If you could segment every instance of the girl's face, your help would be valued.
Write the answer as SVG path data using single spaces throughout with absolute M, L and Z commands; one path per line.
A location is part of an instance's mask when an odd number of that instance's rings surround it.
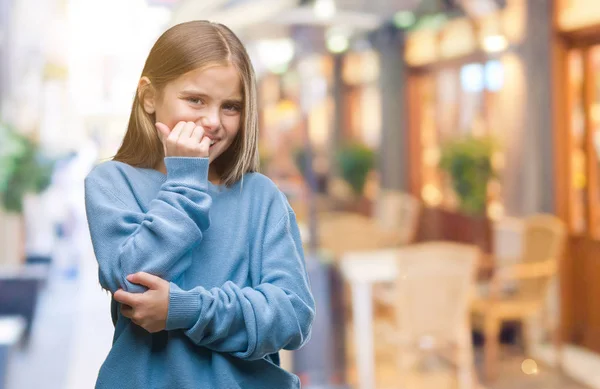
M 243 105 L 243 98 L 239 74 L 232 65 L 226 67 L 218 66 L 193 70 L 166 84 L 162 92 L 155 98 L 151 97 L 144 102 L 145 110 L 154 110 L 156 121 L 164 123 L 171 129 L 180 121 L 193 122 L 203 127 L 206 135 L 215 142 L 210 148 L 209 155 L 210 162 L 214 161 L 231 145 L 240 129 Z

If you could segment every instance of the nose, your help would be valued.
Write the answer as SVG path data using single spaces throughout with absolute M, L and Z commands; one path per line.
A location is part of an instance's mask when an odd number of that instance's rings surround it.
M 205 115 L 200 118 L 200 123 L 199 123 L 205 130 L 210 132 L 212 131 L 216 131 L 220 126 L 220 121 L 219 114 L 218 110 L 211 110 L 210 112 L 206 112 Z

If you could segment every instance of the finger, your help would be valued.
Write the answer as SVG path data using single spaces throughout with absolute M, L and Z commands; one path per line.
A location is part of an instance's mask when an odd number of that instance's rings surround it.
M 194 143 L 200 143 L 201 140 L 204 135 L 205 132 L 203 127 L 201 126 L 196 126 L 191 137 L 194 141 Z
M 121 305 L 120 311 L 122 315 L 123 316 L 131 319 L 133 315 L 133 309 L 131 306 L 125 305 Z
M 128 305 L 133 307 L 137 304 L 138 298 L 135 294 L 127 292 L 121 289 L 118 289 L 113 296 L 116 301 L 122 304 Z
M 178 122 L 173 128 L 170 132 L 168 136 L 164 141 L 165 149 L 166 150 L 165 155 L 176 155 L 176 147 L 178 139 L 182 129 L 186 122 Z
M 185 140 L 191 137 L 196 125 L 194 122 L 187 122 L 183 128 L 179 139 L 184 140 Z
M 145 272 L 139 272 L 129 275 L 127 278 L 127 280 L 133 283 L 145 286 L 151 289 L 157 289 L 160 287 L 162 279 L 161 278 Z
M 175 143 L 179 138 L 182 130 L 186 123 L 186 122 L 181 121 L 180 123 L 179 121 L 171 131 L 167 139 L 171 142 Z
M 199 149 L 201 156 L 208 157 L 209 155 L 209 151 L 210 147 L 211 139 L 205 136 L 202 139 L 199 146 Z

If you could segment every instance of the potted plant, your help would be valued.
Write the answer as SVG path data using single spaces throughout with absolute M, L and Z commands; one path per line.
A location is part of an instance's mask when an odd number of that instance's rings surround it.
M 460 211 L 468 215 L 477 216 L 484 216 L 486 212 L 488 182 L 498 175 L 493 167 L 491 160 L 497 146 L 491 137 L 479 137 L 470 136 L 451 141 L 443 145 L 439 167 L 450 177 L 452 187 L 458 198 Z
M 443 216 L 444 223 L 441 227 L 444 232 L 444 236 L 454 240 L 476 244 L 485 251 L 491 250 L 491 223 L 486 216 L 488 193 L 488 184 L 497 174 L 493 167 L 492 157 L 496 149 L 496 144 L 493 138 L 468 136 L 463 138 L 453 140 L 443 145 L 439 166 L 448 176 L 458 200 L 458 213 L 445 210 L 438 210 Z
M 9 263 L 20 263 L 24 255 L 23 216 L 22 217 L 24 199 L 26 195 L 42 192 L 49 186 L 53 169 L 53 161 L 45 157 L 37 143 L 25 136 L 20 134 L 5 124 L 0 124 L 0 209 L 3 213 L 0 227 L 4 230 L 2 238 L 7 240 L 3 245 L 3 249 L 0 255 L 0 262 Z
M 350 187 L 354 196 L 354 202 L 356 207 L 359 212 L 366 214 L 370 214 L 370 205 L 364 194 L 364 190 L 368 176 L 374 167 L 375 163 L 375 158 L 373 150 L 362 144 L 358 143 L 351 143 L 342 147 L 337 154 L 337 160 L 339 172 L 341 177 Z

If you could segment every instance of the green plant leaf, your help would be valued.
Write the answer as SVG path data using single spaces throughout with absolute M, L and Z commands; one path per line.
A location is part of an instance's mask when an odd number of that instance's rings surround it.
M 493 138 L 489 137 L 477 137 L 469 136 L 464 138 L 454 140 L 443 145 L 439 167 L 449 175 L 453 188 L 459 199 L 460 210 L 468 214 L 477 215 L 485 214 L 487 202 L 487 186 L 489 181 L 497 175 L 491 163 L 492 156 L 497 146 Z
M 374 168 L 375 157 L 373 151 L 364 145 L 360 144 L 350 144 L 341 148 L 337 155 L 337 160 L 341 176 L 351 187 L 355 194 L 359 196 L 363 194 L 364 189 L 369 172 Z
M 50 185 L 54 164 L 53 160 L 45 156 L 37 143 L 15 131 L 6 125 L 0 124 L 0 197 L 2 206 L 5 210 L 18 213 L 22 212 L 24 196 L 28 193 L 38 193 L 43 191 Z

